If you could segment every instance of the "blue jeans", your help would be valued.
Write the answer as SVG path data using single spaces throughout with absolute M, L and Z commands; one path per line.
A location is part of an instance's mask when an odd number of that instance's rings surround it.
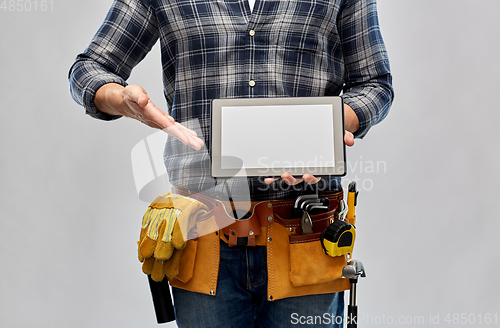
M 304 296 L 289 298 L 273 301 L 267 301 L 267 279 L 266 248 L 262 246 L 251 247 L 239 246 L 230 247 L 225 243 L 221 241 L 220 265 L 216 297 L 192 292 L 173 287 L 173 294 L 178 328 L 248 328 L 309 327 L 343 327 L 344 293 L 340 293 Z

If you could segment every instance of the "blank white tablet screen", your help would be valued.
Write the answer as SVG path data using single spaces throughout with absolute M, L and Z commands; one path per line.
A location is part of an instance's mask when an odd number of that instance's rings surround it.
M 284 167 L 335 167 L 334 151 L 333 108 L 332 104 L 319 104 L 317 105 L 281 105 L 259 106 L 231 106 L 221 108 L 221 169 L 239 169 L 241 165 L 226 155 L 242 159 L 244 168 L 257 168 L 262 169 Z

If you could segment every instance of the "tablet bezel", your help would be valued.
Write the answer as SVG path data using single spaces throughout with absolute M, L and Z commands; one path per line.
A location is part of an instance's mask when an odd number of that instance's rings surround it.
M 338 96 L 331 97 L 296 97 L 274 98 L 243 98 L 213 99 L 211 106 L 211 147 L 210 151 L 211 161 L 211 176 L 221 178 L 226 177 L 253 177 L 258 176 L 277 177 L 286 172 L 296 176 L 301 176 L 307 173 L 310 173 L 316 176 L 326 175 L 335 176 L 346 176 L 346 156 L 344 138 L 344 106 L 342 97 Z M 222 130 L 222 107 L 253 106 L 272 106 L 274 105 L 305 105 L 332 105 L 333 117 L 332 123 L 334 138 L 334 150 L 335 166 L 295 167 L 259 168 L 229 169 L 222 169 L 221 164 L 221 156 L 222 142 L 221 138 Z M 311 130 L 311 142 L 315 142 L 314 135 L 314 130 Z M 273 124 L 273 122 L 267 122 L 267 124 Z

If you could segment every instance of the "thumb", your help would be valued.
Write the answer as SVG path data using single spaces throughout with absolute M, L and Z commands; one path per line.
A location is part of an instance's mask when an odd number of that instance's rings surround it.
M 143 108 L 147 106 L 150 100 L 150 99 L 146 92 L 139 94 L 138 98 L 137 99 L 137 104 L 141 107 Z
M 145 89 L 138 85 L 127 85 L 123 90 L 126 101 L 130 104 L 131 103 L 137 104 L 141 108 L 145 107 L 149 103 L 150 99 Z
M 346 130 L 344 136 L 344 141 L 347 146 L 352 147 L 354 144 L 354 135 L 350 132 Z

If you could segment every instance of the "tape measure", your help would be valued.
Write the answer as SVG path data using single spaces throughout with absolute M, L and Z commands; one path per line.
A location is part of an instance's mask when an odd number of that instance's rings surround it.
M 331 224 L 327 229 L 322 232 L 320 237 L 323 248 L 326 254 L 333 257 L 344 255 L 348 254 L 353 252 L 354 243 L 356 235 L 355 227 L 351 224 L 345 221 L 341 220 L 337 220 Z

